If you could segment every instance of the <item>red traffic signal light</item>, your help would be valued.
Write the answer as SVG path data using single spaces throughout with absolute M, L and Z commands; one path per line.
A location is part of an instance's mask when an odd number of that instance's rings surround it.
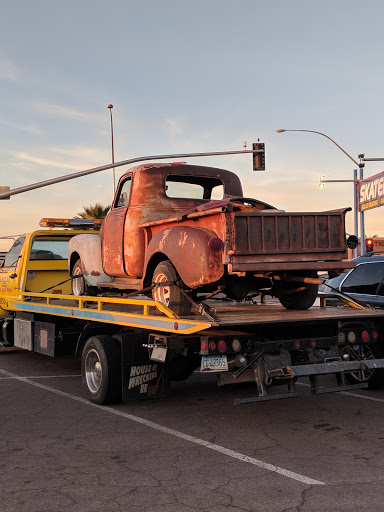
M 365 246 L 365 252 L 373 252 L 373 240 L 371 239 L 366 239 Z

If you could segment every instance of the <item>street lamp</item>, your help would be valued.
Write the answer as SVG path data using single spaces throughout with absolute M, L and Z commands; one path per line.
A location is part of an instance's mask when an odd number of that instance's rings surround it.
M 360 155 L 360 163 L 358 162 L 350 155 L 338 144 L 329 136 L 321 132 L 311 130 L 299 129 L 276 129 L 276 133 L 293 132 L 305 132 L 317 134 L 322 136 L 328 139 L 342 151 L 355 165 L 359 167 L 360 171 L 360 180 L 364 179 L 363 178 L 363 170 L 364 164 L 362 160 L 363 155 Z M 328 181 L 338 182 L 351 181 L 354 183 L 354 199 L 355 213 L 354 217 L 355 233 L 358 239 L 358 213 L 357 209 L 358 199 L 358 187 L 357 170 L 354 170 L 354 180 L 325 180 L 325 176 L 320 177 L 320 188 L 324 188 L 324 183 Z M 360 212 L 360 217 L 361 239 L 360 241 L 362 255 L 365 251 L 363 249 L 363 240 L 365 240 L 364 217 L 364 212 Z M 357 248 L 355 254 L 357 257 Z
M 276 129 L 277 134 L 278 133 L 289 132 L 305 132 L 318 134 L 325 137 L 338 147 L 343 153 L 359 167 L 364 167 L 364 163 L 359 163 L 353 158 L 338 144 L 331 138 L 325 134 L 317 131 L 310 130 L 280 129 Z
M 113 106 L 112 104 L 108 104 L 107 107 L 110 111 L 111 134 L 111 138 L 112 158 L 112 163 L 114 163 L 115 162 L 114 157 L 114 146 L 113 129 L 113 125 L 112 112 Z M 114 166 L 112 171 L 113 189 L 113 196 L 114 198 L 115 190 L 115 169 Z

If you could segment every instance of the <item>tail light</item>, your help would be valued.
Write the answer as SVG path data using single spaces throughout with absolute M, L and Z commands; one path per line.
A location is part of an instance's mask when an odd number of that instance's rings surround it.
M 378 338 L 378 333 L 377 331 L 373 331 L 372 334 L 372 338 L 375 340 L 379 339 Z
M 215 253 L 221 252 L 224 248 L 224 244 L 222 240 L 219 238 L 213 238 L 209 240 L 208 245 L 210 252 Z
M 209 344 L 209 349 L 213 351 L 216 350 L 217 346 L 215 341 L 210 341 Z
M 238 338 L 234 338 L 231 343 L 231 346 L 234 352 L 239 352 L 241 349 L 241 343 L 239 339 Z
M 362 341 L 364 342 L 368 342 L 370 339 L 370 335 L 368 331 L 363 331 L 361 334 Z
M 224 339 L 220 339 L 217 346 L 219 351 L 220 352 L 225 352 L 227 348 L 227 344 L 225 340 Z

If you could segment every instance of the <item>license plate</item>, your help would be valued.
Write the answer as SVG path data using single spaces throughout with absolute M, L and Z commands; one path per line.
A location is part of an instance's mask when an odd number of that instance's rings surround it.
M 211 356 L 202 356 L 201 361 L 201 367 L 200 372 L 213 372 L 228 371 L 227 355 L 213 355 Z

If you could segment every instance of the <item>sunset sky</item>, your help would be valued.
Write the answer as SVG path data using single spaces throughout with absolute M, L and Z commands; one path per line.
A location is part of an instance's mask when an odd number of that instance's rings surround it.
M 319 211 L 353 205 L 353 183 L 328 183 L 322 191 L 319 187 L 319 178 L 346 180 L 353 179 L 354 163 L 325 137 L 310 133 L 276 133 L 276 128 L 315 130 L 328 135 L 355 159 L 362 152 L 367 157 L 384 157 L 382 117 L 384 113 L 383 92 L 384 84 L 382 22 L 384 15 L 384 3 L 377 0 L 355 1 L 261 0 L 197 0 L 190 2 L 175 0 L 111 0 L 107 3 L 97 0 L 14 0 L 2 5 L 0 40 L 0 81 L 3 100 L 0 107 L 0 185 L 15 188 L 58 176 L 106 164 L 111 161 L 110 115 L 107 105 L 112 102 L 115 140 L 115 162 L 139 156 L 242 149 L 244 140 L 250 146 L 258 139 L 266 144 L 267 171 L 254 173 L 250 155 L 194 159 L 190 162 L 226 168 L 237 172 L 243 182 L 244 193 L 289 211 Z M 112 199 L 112 172 L 105 172 L 15 196 L 0 203 L 0 237 L 35 230 L 41 217 L 73 217 L 85 206 L 99 202 L 106 206 Z M 365 213 L 366 235 L 384 235 L 382 207 Z M 366 178 L 384 170 L 384 163 L 366 163 Z M 347 230 L 353 232 L 353 213 L 348 213 Z M 8 249 L 9 242 L 0 240 L 0 250 Z M 124 167 L 116 170 L 117 178 L 125 171 Z

